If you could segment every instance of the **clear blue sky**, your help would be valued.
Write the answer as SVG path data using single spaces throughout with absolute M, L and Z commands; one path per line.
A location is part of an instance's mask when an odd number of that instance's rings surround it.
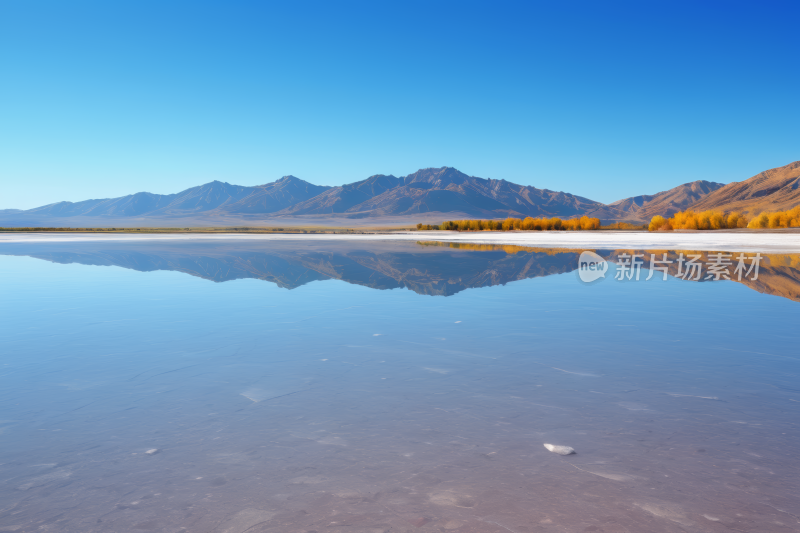
M 57 201 L 112 197 L 140 191 L 171 193 L 216 179 L 242 185 L 261 184 L 291 174 L 317 184 L 339 185 L 380 173 L 404 175 L 424 167 L 453 166 L 468 174 L 572 192 L 603 202 L 666 189 L 697 178 L 730 183 L 800 158 L 800 40 L 797 35 L 799 2 L 603 1 L 493 2 L 396 1 L 340 2 L 4 0 L 0 12 L 0 208 L 28 208 Z

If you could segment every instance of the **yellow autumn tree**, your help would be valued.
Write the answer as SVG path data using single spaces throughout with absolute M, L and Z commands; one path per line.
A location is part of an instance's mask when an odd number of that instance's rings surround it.
M 732 212 L 727 215 L 719 211 L 710 210 L 697 213 L 691 210 L 676 213 L 668 220 L 659 215 L 653 217 L 648 227 L 649 231 L 667 230 L 671 229 L 704 230 L 733 229 L 743 228 L 756 229 L 774 229 L 800 227 L 800 205 L 785 211 L 763 212 L 749 219 L 744 215 L 738 212 Z
M 518 218 L 510 217 L 503 221 L 493 220 L 456 220 L 444 221 L 441 225 L 417 224 L 417 230 L 441 229 L 455 231 L 501 231 L 524 230 L 528 231 L 565 230 L 573 231 L 582 230 L 597 230 L 601 229 L 600 219 L 583 216 L 581 218 L 564 220 L 557 217 L 547 218 L 539 218 L 527 217 L 523 220 Z
M 650 231 L 678 229 L 693 230 L 712 230 L 741 228 L 747 226 L 747 218 L 737 212 L 730 213 L 726 216 L 722 211 L 709 210 L 698 213 L 691 210 L 687 210 L 683 212 L 678 212 L 666 221 L 662 216 L 657 215 L 652 219 L 649 227 Z
M 662 215 L 657 215 L 652 218 L 648 228 L 650 232 L 651 231 L 657 231 L 667 229 L 668 221 Z M 669 229 L 673 229 L 670 226 Z

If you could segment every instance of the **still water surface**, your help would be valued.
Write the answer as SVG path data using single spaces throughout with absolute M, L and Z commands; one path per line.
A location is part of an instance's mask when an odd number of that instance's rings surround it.
M 764 260 L 760 283 L 692 282 L 677 279 L 621 282 L 609 279 L 586 286 L 577 279 L 577 251 L 383 242 L 365 244 L 306 240 L 280 243 L 9 243 L 0 247 L 2 350 L 0 362 L 0 531 L 107 532 L 483 532 L 800 532 L 800 349 L 799 257 L 773 255 Z M 544 449 L 544 442 L 572 446 L 578 454 L 561 457 Z M 613 262 L 623 251 L 597 250 Z

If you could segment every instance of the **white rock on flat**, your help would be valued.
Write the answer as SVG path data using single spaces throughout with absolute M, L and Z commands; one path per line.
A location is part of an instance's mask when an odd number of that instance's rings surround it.
M 566 455 L 575 454 L 576 452 L 572 447 L 560 445 L 556 445 L 545 443 L 544 446 L 548 451 L 562 455 Z

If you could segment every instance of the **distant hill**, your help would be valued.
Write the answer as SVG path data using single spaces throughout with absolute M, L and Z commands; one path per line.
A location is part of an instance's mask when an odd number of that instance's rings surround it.
M 700 180 L 693 182 L 687 183 L 653 195 L 644 195 L 627 198 L 608 204 L 588 213 L 587 216 L 600 218 L 602 220 L 620 220 L 646 222 L 656 215 L 668 217 L 679 211 L 685 210 L 704 198 L 708 195 L 724 186 L 724 184 Z
M 744 181 L 730 183 L 708 195 L 691 207 L 695 210 L 717 209 L 728 212 L 739 211 L 750 214 L 756 214 L 762 211 L 774 211 L 790 209 L 800 204 L 800 160 L 788 165 L 765 171 Z
M 363 180 L 337 187 L 317 186 L 293 176 L 286 176 L 274 182 L 256 186 L 242 186 L 216 181 L 177 193 L 164 195 L 142 192 L 118 198 L 56 203 L 28 210 L 0 209 L 0 226 L 50 226 L 73 227 L 113 226 L 128 227 L 147 226 L 313 225 L 401 225 L 419 222 L 436 223 L 442 220 L 463 218 L 552 217 L 570 218 L 584 215 L 600 218 L 604 223 L 618 221 L 646 222 L 656 215 L 668 216 L 689 208 L 700 210 L 708 209 L 737 210 L 754 213 L 764 210 L 786 209 L 800 204 L 800 161 L 764 172 L 743 182 L 725 185 L 702 180 L 687 183 L 657 194 L 636 196 L 605 204 L 572 194 L 516 184 L 507 181 L 469 176 L 452 167 L 426 168 L 406 176 L 375 175 Z
M 77 202 L 59 202 L 23 212 L 35 215 L 46 215 L 62 217 L 77 216 L 112 216 L 121 217 L 146 215 L 151 216 L 173 216 L 190 215 L 217 210 L 222 211 L 244 213 L 272 213 L 319 194 L 329 188 L 310 184 L 292 176 L 287 176 L 277 181 L 261 186 L 251 187 L 239 186 L 216 181 L 188 189 L 176 194 L 164 195 L 142 192 L 118 198 Z
M 251 188 L 232 185 L 215 181 L 198 187 L 191 188 L 177 194 L 165 195 L 142 192 L 118 198 L 108 199 L 96 199 L 77 202 L 60 202 L 25 211 L 29 214 L 66 217 L 73 216 L 112 216 L 123 217 L 173 211 L 200 212 L 215 208 L 227 202 L 234 201 L 249 194 Z

